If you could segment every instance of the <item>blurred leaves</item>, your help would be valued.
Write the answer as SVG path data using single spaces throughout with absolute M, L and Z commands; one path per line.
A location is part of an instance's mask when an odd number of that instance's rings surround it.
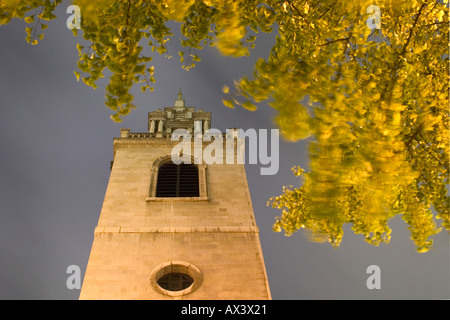
M 108 69 L 112 74 L 105 89 L 105 105 L 115 112 L 111 117 L 114 121 L 120 122 L 123 117 L 136 107 L 133 103 L 133 96 L 130 92 L 133 85 L 139 85 L 142 92 L 153 91 L 151 84 L 155 82 L 154 73 L 154 66 L 150 65 L 151 57 L 144 49 L 143 42 L 151 49 L 150 54 L 158 54 L 170 57 L 167 48 L 167 43 L 173 34 L 167 25 L 168 21 L 181 22 L 182 46 L 186 47 L 186 51 L 179 52 L 185 70 L 193 68 L 202 58 L 192 50 L 200 50 L 205 46 L 216 46 L 224 55 L 239 56 L 248 54 L 248 43 L 255 41 L 255 35 L 244 39 L 248 33 L 247 26 L 257 29 L 257 22 L 250 17 L 257 2 L 235 1 L 168 0 L 163 2 L 151 0 L 73 0 L 72 4 L 78 6 L 81 12 L 81 21 L 80 25 L 84 40 L 89 44 L 77 45 L 79 53 L 78 69 L 75 74 L 76 78 L 92 88 L 97 88 L 97 80 L 103 76 L 103 70 Z M 30 26 L 26 28 L 26 40 L 32 44 L 37 44 L 44 36 L 42 32 L 48 25 L 41 22 L 56 18 L 53 12 L 62 0 L 5 0 L 0 2 L 0 24 L 6 24 L 13 18 L 22 18 Z M 249 101 L 241 104 L 252 111 L 255 106 Z M 78 36 L 78 29 L 73 29 L 73 35 Z
M 293 172 L 302 180 L 300 186 L 285 188 L 282 195 L 271 199 L 270 204 L 282 211 L 274 226 L 275 231 L 284 230 L 286 236 L 304 228 L 312 241 L 328 241 L 338 248 L 342 240 L 344 223 L 350 223 L 354 232 L 362 235 L 370 244 L 388 243 L 391 235 L 388 220 L 400 213 L 407 224 L 418 251 L 425 252 L 432 247 L 432 236 L 443 228 L 450 230 L 448 185 L 449 181 L 449 89 L 448 14 L 447 1 L 399 0 L 377 0 L 381 15 L 381 29 L 370 29 L 366 22 L 370 14 L 366 12 L 372 1 L 310 0 L 265 1 L 247 0 L 73 0 L 81 9 L 81 29 L 87 45 L 78 45 L 79 56 L 77 78 L 93 88 L 106 67 L 112 74 L 106 87 L 105 105 L 113 111 L 112 120 L 118 121 L 136 107 L 130 89 L 137 83 L 143 92 L 153 90 L 155 66 L 151 65 L 151 53 L 170 57 L 166 44 L 172 36 L 168 21 L 180 22 L 182 52 L 178 52 L 184 69 L 188 70 L 201 60 L 200 50 L 205 46 L 214 46 L 224 55 L 235 57 L 249 55 L 259 32 L 277 32 L 276 40 L 268 57 L 258 59 L 252 74 L 237 81 L 233 89 L 223 86 L 223 104 L 228 108 L 242 107 L 253 112 L 259 102 L 266 102 L 278 112 L 275 120 L 287 140 L 309 139 L 309 170 L 296 167 Z M 1 0 L 0 5 L 0 25 L 8 23 L 12 18 L 22 18 L 29 26 L 25 28 L 28 43 L 36 44 L 47 27 L 42 21 L 54 19 L 54 9 L 62 0 Z M 145 53 L 143 45 L 151 49 L 150 55 Z
M 354 232 L 363 235 L 366 241 L 374 245 L 389 242 L 391 234 L 388 222 L 394 215 L 401 214 L 409 229 L 418 252 L 425 252 L 432 248 L 432 237 L 444 228 L 450 230 L 448 186 L 449 148 L 448 9 L 443 4 L 420 1 L 380 1 L 382 30 L 370 30 L 365 24 L 368 1 L 324 1 L 313 9 L 314 5 L 311 1 L 285 1 L 284 12 L 290 19 L 278 15 L 279 35 L 269 58 L 256 64 L 252 80 L 242 79 L 236 89 L 261 101 L 261 95 L 279 112 L 277 121 L 286 138 L 294 141 L 311 136 L 309 172 L 303 172 L 300 188 L 285 188 L 281 196 L 273 197 L 269 203 L 283 212 L 274 225 L 274 231 L 284 230 L 287 236 L 300 229 L 308 229 L 310 238 L 319 241 L 327 240 L 337 248 L 342 240 L 344 223 L 350 223 Z

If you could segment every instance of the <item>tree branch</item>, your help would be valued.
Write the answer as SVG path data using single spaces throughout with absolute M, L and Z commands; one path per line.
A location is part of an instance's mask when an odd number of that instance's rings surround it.
M 290 7 L 296 11 L 298 15 L 304 19 L 306 19 L 300 12 L 298 8 L 292 4 L 290 0 L 286 0 L 289 4 Z
M 401 54 L 400 52 L 400 57 L 403 57 L 406 52 L 407 47 L 409 44 L 411 40 L 413 33 L 422 11 L 427 4 L 428 3 L 423 3 L 419 9 L 419 10 L 415 18 L 414 22 L 407 40 L 403 48 Z
M 410 143 L 414 140 L 419 133 L 422 127 L 423 123 L 420 123 L 418 127 L 417 127 L 415 131 L 408 140 L 409 141 L 405 142 L 406 146 L 409 147 Z
M 385 99 L 385 95 L 388 94 L 388 102 L 391 100 L 392 92 L 396 82 L 396 75 L 397 71 L 401 68 L 403 60 L 402 59 L 406 52 L 408 46 L 412 38 L 413 33 L 423 9 L 428 3 L 423 3 L 419 9 L 419 10 L 415 17 L 413 25 L 411 28 L 408 38 L 400 53 L 398 58 L 396 62 L 391 69 L 391 77 L 390 81 L 386 83 L 385 87 L 380 97 L 380 101 L 381 100 Z
M 340 41 L 349 41 L 350 37 L 349 35 L 349 37 L 341 38 L 329 41 L 323 44 L 319 45 L 319 47 L 331 44 L 332 43 L 334 43 Z

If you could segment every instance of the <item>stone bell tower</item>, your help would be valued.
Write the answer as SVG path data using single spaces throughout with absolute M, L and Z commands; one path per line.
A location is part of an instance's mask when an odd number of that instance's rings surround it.
M 172 133 L 177 129 L 185 129 L 192 137 L 192 147 L 195 135 L 208 133 L 212 113 L 186 106 L 180 90 L 174 106 L 148 112 L 148 132 L 132 132 L 128 129 L 121 129 L 121 137 L 113 139 L 114 155 L 110 177 L 98 223 L 94 233 L 94 239 L 79 299 L 198 299 L 202 300 L 225 299 L 271 299 L 258 231 L 255 220 L 244 167 L 239 161 L 207 164 L 192 153 L 184 152 L 178 155 L 183 161 L 177 165 L 172 158 L 172 151 L 179 141 L 172 141 Z M 224 143 L 224 154 L 236 151 L 237 143 Z M 200 141 L 200 147 L 204 150 L 209 141 Z

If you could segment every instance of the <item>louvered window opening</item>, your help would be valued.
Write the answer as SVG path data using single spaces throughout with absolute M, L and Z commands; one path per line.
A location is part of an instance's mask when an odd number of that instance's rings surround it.
M 159 169 L 156 192 L 156 197 L 199 197 L 198 167 L 193 164 L 181 164 L 177 165 L 171 162 L 162 165 Z

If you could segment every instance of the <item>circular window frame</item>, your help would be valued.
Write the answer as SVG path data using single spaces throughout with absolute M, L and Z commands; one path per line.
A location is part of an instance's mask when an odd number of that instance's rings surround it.
M 151 271 L 150 278 L 150 285 L 158 292 L 164 295 L 174 297 L 178 297 L 189 294 L 193 292 L 201 285 L 203 277 L 201 271 L 194 265 L 188 262 L 182 261 L 168 261 L 162 263 L 157 266 Z M 190 286 L 185 289 L 177 291 L 173 291 L 162 288 L 158 283 L 158 280 L 164 276 L 171 273 L 181 273 L 186 274 L 192 278 L 193 282 Z

